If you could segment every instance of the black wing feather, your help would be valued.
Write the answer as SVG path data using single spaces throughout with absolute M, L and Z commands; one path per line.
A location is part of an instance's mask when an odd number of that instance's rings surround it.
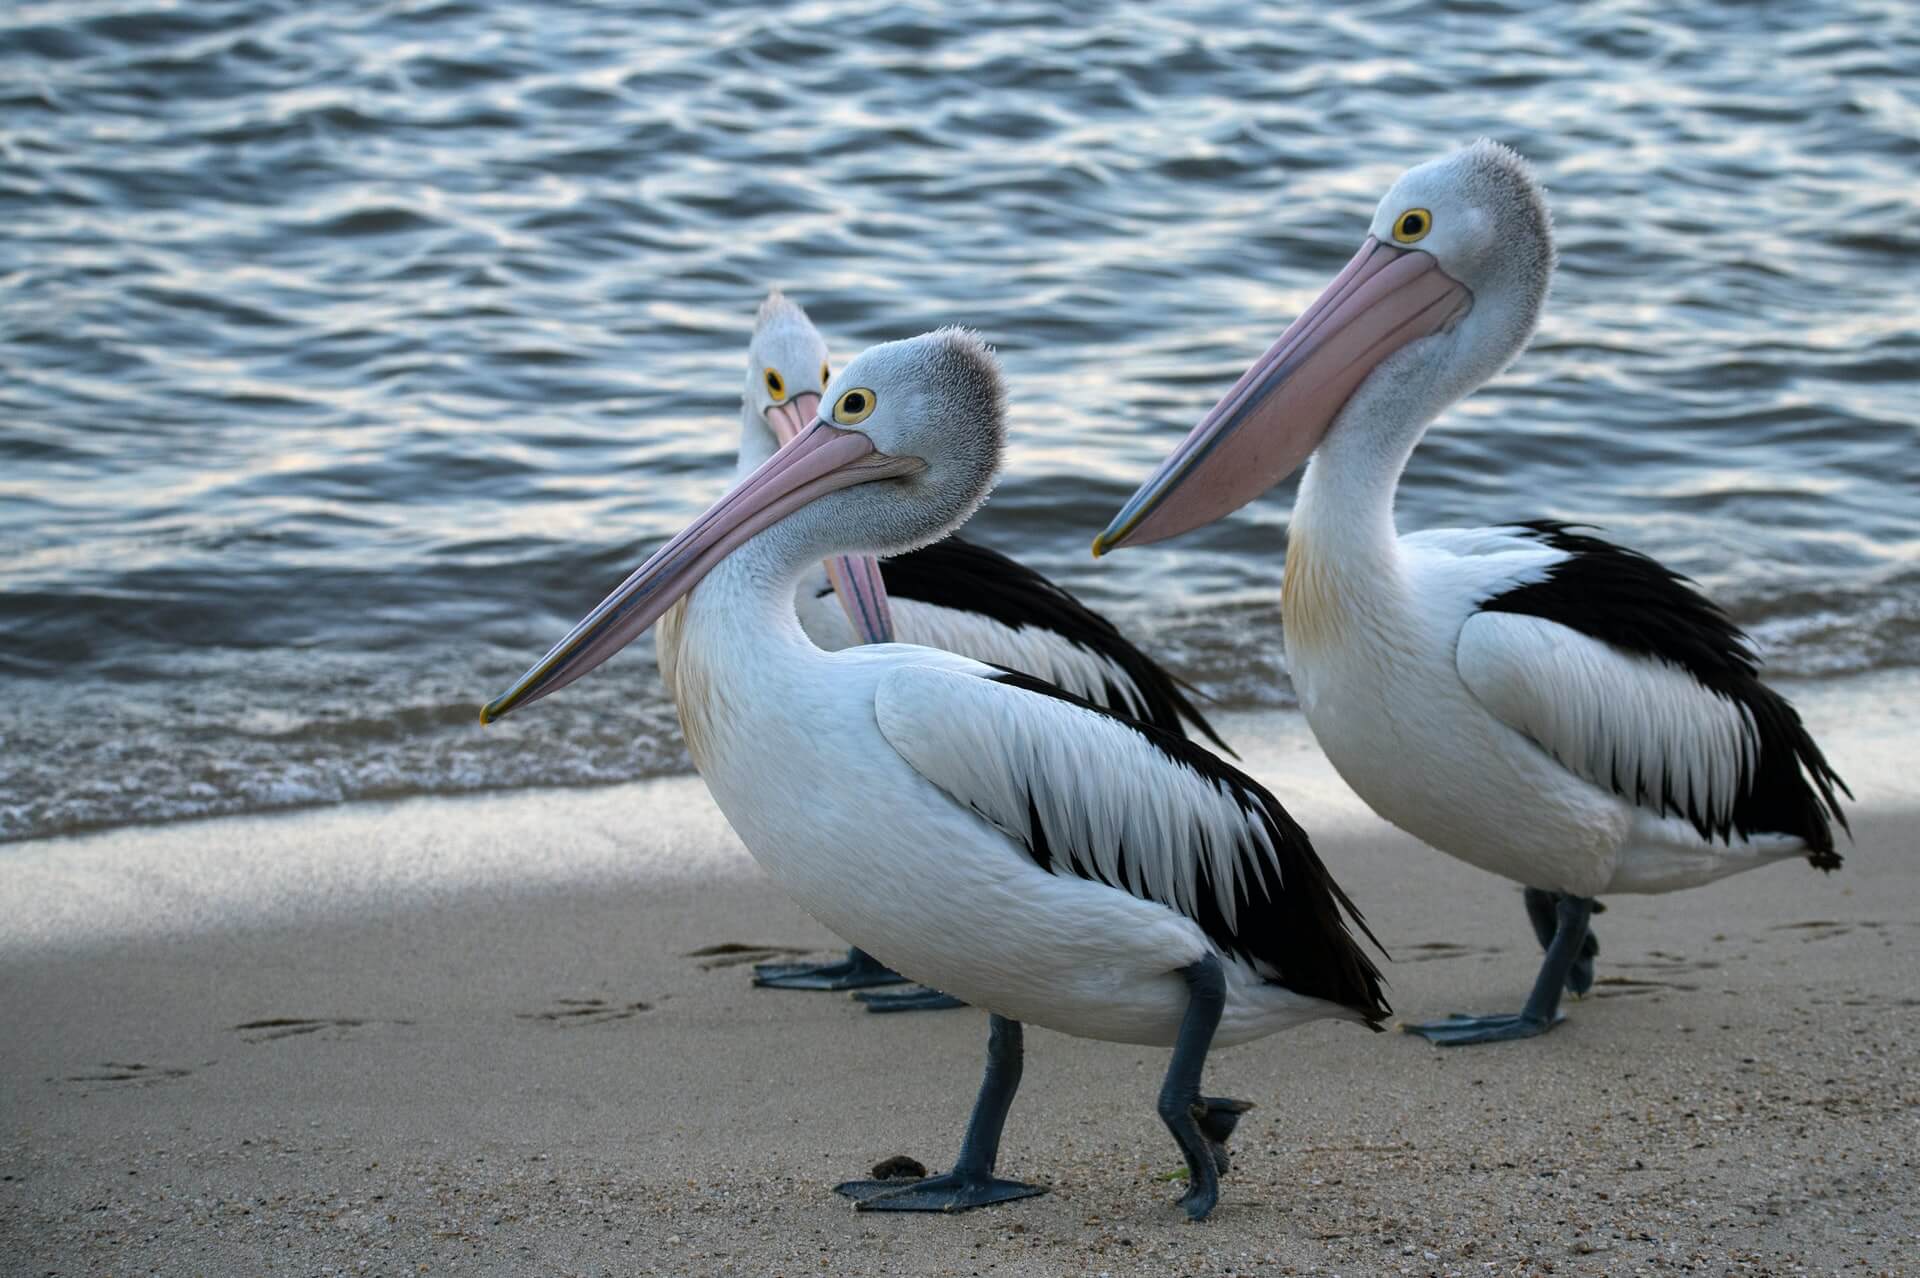
M 1143 719 L 1158 727 L 1186 737 L 1189 724 L 1227 754 L 1234 754 L 1188 696 L 1190 689 L 1127 639 L 1107 619 L 1085 606 L 1075 596 L 1034 570 L 997 551 L 955 536 L 880 563 L 888 595 L 986 616 L 1014 630 L 1030 627 L 1047 630 L 1113 664 L 1127 675 L 1142 698 Z M 1109 682 L 1106 700 L 1124 711 L 1130 702 Z
M 1572 530 L 1575 525 L 1538 519 L 1512 525 L 1569 557 L 1552 567 L 1545 578 L 1486 600 L 1480 610 L 1537 616 L 1626 652 L 1660 659 L 1686 670 L 1706 689 L 1747 709 L 1755 724 L 1758 747 L 1753 765 L 1740 778 L 1738 795 L 1722 820 L 1679 803 L 1668 778 L 1661 778 L 1659 795 L 1639 795 L 1639 778 L 1612 778 L 1612 789 L 1630 799 L 1652 798 L 1665 811 L 1684 816 L 1705 839 L 1770 833 L 1794 836 L 1806 843 L 1811 864 L 1826 871 L 1838 868 L 1842 859 L 1834 848 L 1832 822 L 1848 829 L 1836 792 L 1853 797 L 1804 727 L 1792 704 L 1759 681 L 1759 664 L 1747 636 L 1721 609 L 1684 579 L 1648 556 Z
M 1348 920 L 1379 947 L 1364 919 L 1324 866 L 1306 834 L 1269 791 L 1207 750 L 1176 733 L 1120 715 L 1031 676 L 1004 669 L 992 678 L 1005 685 L 1071 703 L 1109 718 L 1140 734 L 1167 758 L 1221 786 L 1235 798 L 1250 824 L 1259 823 L 1275 850 L 1280 872 L 1276 881 L 1260 858 L 1240 848 L 1243 871 L 1234 902 L 1238 927 L 1230 927 L 1219 906 L 1216 885 L 1202 863 L 1196 882 L 1194 921 L 1224 951 L 1266 964 L 1279 975 L 1277 982 L 1298 993 L 1334 1002 L 1358 1011 L 1374 1026 L 1392 1011 L 1382 995 L 1380 972 L 1349 931 Z M 1037 805 L 1029 798 L 1029 837 L 1025 844 L 1036 865 L 1053 874 L 1071 873 L 1140 896 L 1132 885 L 1145 879 L 1130 868 L 1130 849 L 1119 849 L 1120 883 L 1105 879 L 1086 850 L 1062 844 L 1059 833 L 1046 830 Z

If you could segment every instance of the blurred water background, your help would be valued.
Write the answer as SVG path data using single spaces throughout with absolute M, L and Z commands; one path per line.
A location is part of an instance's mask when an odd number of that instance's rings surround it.
M 1529 154 L 1551 186 L 1564 263 L 1535 349 L 1430 435 L 1402 490 L 1403 528 L 1547 515 L 1593 522 L 1702 580 L 1758 637 L 1774 671 L 1809 679 L 1920 663 L 1920 178 L 1920 7 L 1862 4 L 1403 2 L 1344 5 L 969 3 L 648 4 L 434 0 L 15 0 L 0 21 L 0 839 L 139 821 L 419 793 L 617 780 L 688 767 L 646 643 L 535 712 L 482 732 L 474 714 L 655 545 L 721 491 L 732 460 L 750 317 L 771 284 L 807 305 L 837 354 L 953 321 L 977 326 L 1002 350 L 1015 397 L 1010 476 L 972 528 L 1101 606 L 1202 689 L 1234 705 L 1290 703 L 1278 638 L 1278 578 L 1290 490 L 1181 543 L 1092 562 L 1087 542 L 1141 478 L 1354 250 L 1376 199 L 1403 166 L 1485 133 Z

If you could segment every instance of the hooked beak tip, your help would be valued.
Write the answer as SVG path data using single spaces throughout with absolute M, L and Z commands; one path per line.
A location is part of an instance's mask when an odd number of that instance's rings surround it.
M 1093 539 L 1092 554 L 1096 560 L 1124 546 L 1141 521 L 1139 515 L 1122 519 L 1128 513 L 1124 511 Z

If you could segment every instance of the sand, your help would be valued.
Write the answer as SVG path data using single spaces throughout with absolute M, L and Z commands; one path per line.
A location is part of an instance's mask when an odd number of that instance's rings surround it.
M 1675 897 L 1614 899 L 1599 919 L 1601 984 L 1552 1035 L 1526 1043 L 1443 1051 L 1411 1037 L 1328 1023 L 1217 1054 L 1207 1090 L 1253 1100 L 1215 1218 L 1194 1226 L 1174 1206 L 1180 1157 L 1151 1108 L 1166 1053 L 1029 1031 L 1025 1082 L 1009 1124 L 1001 1171 L 1051 1186 L 1045 1197 L 955 1217 L 855 1215 L 830 1186 L 895 1153 L 945 1166 L 978 1081 L 986 1018 L 978 1011 L 875 1017 L 841 996 L 751 990 L 742 962 L 758 952 L 830 951 L 835 943 L 759 874 L 693 779 L 463 800 L 424 800 L 121 832 L 0 848 L 0 1266 L 6 1274 L 1281 1274 L 1920 1273 L 1920 904 L 1912 681 L 1882 679 L 1804 695 L 1810 717 L 1862 797 L 1847 869 L 1830 877 L 1790 863 Z M 1393 951 L 1391 999 L 1410 1018 L 1518 1006 L 1538 960 L 1516 889 L 1422 847 L 1360 810 L 1288 715 L 1231 716 L 1253 770 L 1281 793 Z

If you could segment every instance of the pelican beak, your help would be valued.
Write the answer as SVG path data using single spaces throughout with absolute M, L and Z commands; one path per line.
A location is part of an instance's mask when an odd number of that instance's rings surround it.
M 829 580 L 855 633 L 863 644 L 894 642 L 894 631 L 888 598 L 878 559 L 871 556 L 837 556 L 825 562 Z
M 804 427 L 816 418 L 821 395 L 813 392 L 801 392 L 780 403 L 769 405 L 763 412 L 763 417 L 779 444 L 784 446 L 797 436 Z
M 1424 251 L 1395 248 L 1370 237 L 1332 283 L 1190 433 L 1093 542 L 1093 554 L 1174 537 L 1224 517 L 1282 481 L 1309 457 L 1358 386 L 1383 360 L 1410 343 L 1445 328 L 1472 307 L 1472 293 L 1441 270 L 1435 258 Z
M 861 643 L 889 643 L 894 637 L 891 615 L 878 560 L 870 556 L 840 556 L 829 560 L 826 565 L 830 583 Z M 781 403 L 770 405 L 763 415 L 778 442 L 783 446 L 795 437 L 806 423 L 812 421 L 818 410 L 821 396 L 813 392 L 802 392 Z
M 546 696 L 590 672 L 636 638 L 738 546 L 787 515 L 832 491 L 918 471 L 925 465 L 919 459 L 878 453 L 869 437 L 815 420 L 652 556 L 502 695 L 481 709 L 481 723 L 491 723 L 519 707 Z

